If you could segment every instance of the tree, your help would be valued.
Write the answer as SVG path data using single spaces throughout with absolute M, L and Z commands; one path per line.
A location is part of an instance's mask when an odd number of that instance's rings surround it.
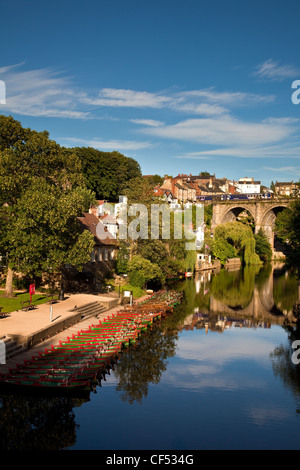
M 40 182 L 35 184 L 22 195 L 15 206 L 8 233 L 10 241 L 10 257 L 13 268 L 17 267 L 21 272 L 33 276 L 40 276 L 51 268 L 54 273 L 61 273 L 65 264 L 70 264 L 80 270 L 83 264 L 88 261 L 94 246 L 94 240 L 92 234 L 87 231 L 81 231 L 77 219 L 93 199 L 93 195 L 88 190 L 80 188 L 62 191 L 59 187 Z
M 8 261 L 6 287 L 6 295 L 12 295 L 12 285 L 14 269 L 22 267 L 27 272 L 33 273 L 35 269 L 39 271 L 43 266 L 42 261 L 37 259 L 38 254 L 46 260 L 45 252 L 52 251 L 51 261 L 55 267 L 62 264 L 58 262 L 59 254 L 64 257 L 66 264 L 68 257 L 76 263 L 75 244 L 84 251 L 92 245 L 86 234 L 82 238 L 74 228 L 76 216 L 94 200 L 94 195 L 84 189 L 84 181 L 81 171 L 81 163 L 77 156 L 72 152 L 60 146 L 55 141 L 50 140 L 47 132 L 39 132 L 28 129 L 23 129 L 20 123 L 11 117 L 1 116 L 0 185 L 0 215 L 1 219 L 0 242 L 1 253 L 8 256 Z M 56 237 L 51 231 L 56 226 Z M 84 257 L 80 260 L 87 259 L 88 255 L 86 251 Z
M 217 236 L 213 241 L 211 251 L 213 256 L 221 261 L 221 264 L 224 265 L 229 258 L 233 258 L 237 257 L 237 252 L 233 246 L 233 245 L 223 238 Z
M 216 227 L 213 241 L 212 252 L 215 256 L 224 261 L 226 259 L 235 255 L 241 258 L 245 265 L 256 264 L 261 264 L 261 261 L 259 257 L 255 252 L 255 241 L 253 233 L 250 227 L 239 222 L 234 221 L 223 224 Z M 232 246 L 234 250 L 229 248 L 228 244 Z
M 121 240 L 119 243 L 119 247 L 116 262 L 116 266 L 115 266 L 117 274 L 126 274 L 128 271 L 128 260 L 129 256 L 128 247 L 125 241 Z
M 150 175 L 145 177 L 152 186 L 153 187 L 155 187 L 157 185 L 162 185 L 164 181 L 164 178 L 157 174 L 153 175 Z
M 287 244 L 291 248 L 294 259 L 300 260 L 300 200 L 298 199 L 291 202 L 288 208 L 284 209 L 281 213 L 279 213 L 276 219 L 275 226 L 275 231 L 276 235 L 282 242 Z
M 139 255 L 134 255 L 128 265 L 130 283 L 134 286 L 142 288 L 146 287 L 148 282 L 156 280 L 156 281 L 161 282 L 163 277 L 160 267 L 156 264 L 146 259 Z
M 271 261 L 272 257 L 272 249 L 268 239 L 262 228 L 261 227 L 257 234 L 254 235 L 255 241 L 255 251 L 263 262 L 267 262 Z
M 106 199 L 110 201 L 118 201 L 119 195 L 123 194 L 129 183 L 132 179 L 142 176 L 140 167 L 137 161 L 120 153 L 115 151 L 111 152 L 105 152 L 88 147 L 74 148 L 69 151 L 75 153 L 81 161 L 83 175 L 86 186 L 95 193 L 98 199 Z

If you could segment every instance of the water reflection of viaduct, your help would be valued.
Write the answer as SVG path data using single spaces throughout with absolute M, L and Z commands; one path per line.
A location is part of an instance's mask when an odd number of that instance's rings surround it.
M 210 313 L 236 318 L 250 317 L 254 320 L 262 320 L 267 321 L 269 320 L 274 323 L 282 324 L 287 318 L 293 320 L 293 311 L 280 311 L 275 304 L 273 293 L 274 281 L 274 271 L 279 270 L 284 267 L 284 263 L 273 263 L 271 272 L 263 285 L 261 286 L 254 285 L 253 293 L 251 300 L 246 307 L 231 306 L 217 299 L 212 294 L 210 298 Z M 298 293 L 298 298 L 300 303 L 300 284 L 299 282 Z M 198 283 L 201 283 L 201 279 L 198 279 Z M 196 287 L 197 285 L 197 278 L 196 280 Z
M 262 227 L 269 238 L 272 248 L 274 248 L 274 235 L 275 221 L 278 214 L 290 204 L 292 198 L 281 198 L 263 199 L 235 200 L 219 201 L 213 203 L 212 231 L 213 231 L 217 225 L 236 220 L 239 215 L 244 211 L 247 211 L 253 218 L 255 226 L 255 233 L 257 233 Z

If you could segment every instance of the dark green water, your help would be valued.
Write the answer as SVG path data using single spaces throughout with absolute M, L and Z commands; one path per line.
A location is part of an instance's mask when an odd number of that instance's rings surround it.
M 171 286 L 184 292 L 184 301 L 174 314 L 143 337 L 139 346 L 123 354 L 114 369 L 96 390 L 84 397 L 29 397 L 0 394 L 1 449 L 139 450 L 264 449 L 300 449 L 300 366 L 292 361 L 293 341 L 300 338 L 300 332 L 293 316 L 293 306 L 299 301 L 298 272 L 279 265 L 274 267 L 213 274 L 207 273 Z

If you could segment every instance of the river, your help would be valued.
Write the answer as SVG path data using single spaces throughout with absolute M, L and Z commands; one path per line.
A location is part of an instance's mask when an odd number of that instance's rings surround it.
M 300 367 L 295 359 L 293 341 L 300 339 L 300 330 L 293 316 L 293 306 L 300 301 L 297 269 L 281 265 L 273 265 L 265 268 L 250 268 L 232 272 L 222 271 L 216 275 L 210 272 L 197 273 L 196 277 L 175 283 L 169 287 L 184 291 L 183 302 L 172 315 L 143 336 L 138 346 L 123 353 L 114 368 L 94 391 L 83 396 L 65 397 L 49 397 L 0 394 L 0 416 L 1 420 L 0 449 L 5 450 L 167 450 L 247 450 L 300 449 Z

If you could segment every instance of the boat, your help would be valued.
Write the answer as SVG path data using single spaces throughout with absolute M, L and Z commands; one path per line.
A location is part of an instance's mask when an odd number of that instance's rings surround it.
M 185 271 L 185 276 L 186 278 L 191 277 L 193 277 L 193 272 L 187 271 L 186 273 Z
M 144 301 L 125 308 L 102 320 L 97 324 L 91 324 L 87 330 L 80 330 L 77 335 L 73 335 L 64 341 L 60 341 L 58 345 L 41 351 L 30 360 L 25 360 L 23 364 L 17 364 L 15 368 L 10 370 L 8 374 L 0 376 L 0 385 L 21 388 L 69 390 L 79 389 L 86 390 L 93 384 L 97 383 L 100 377 L 108 373 L 111 367 L 118 359 L 123 349 L 134 347 L 138 342 L 140 334 L 145 334 L 158 321 L 172 313 L 174 309 L 181 302 L 182 292 L 160 291 L 151 295 Z

